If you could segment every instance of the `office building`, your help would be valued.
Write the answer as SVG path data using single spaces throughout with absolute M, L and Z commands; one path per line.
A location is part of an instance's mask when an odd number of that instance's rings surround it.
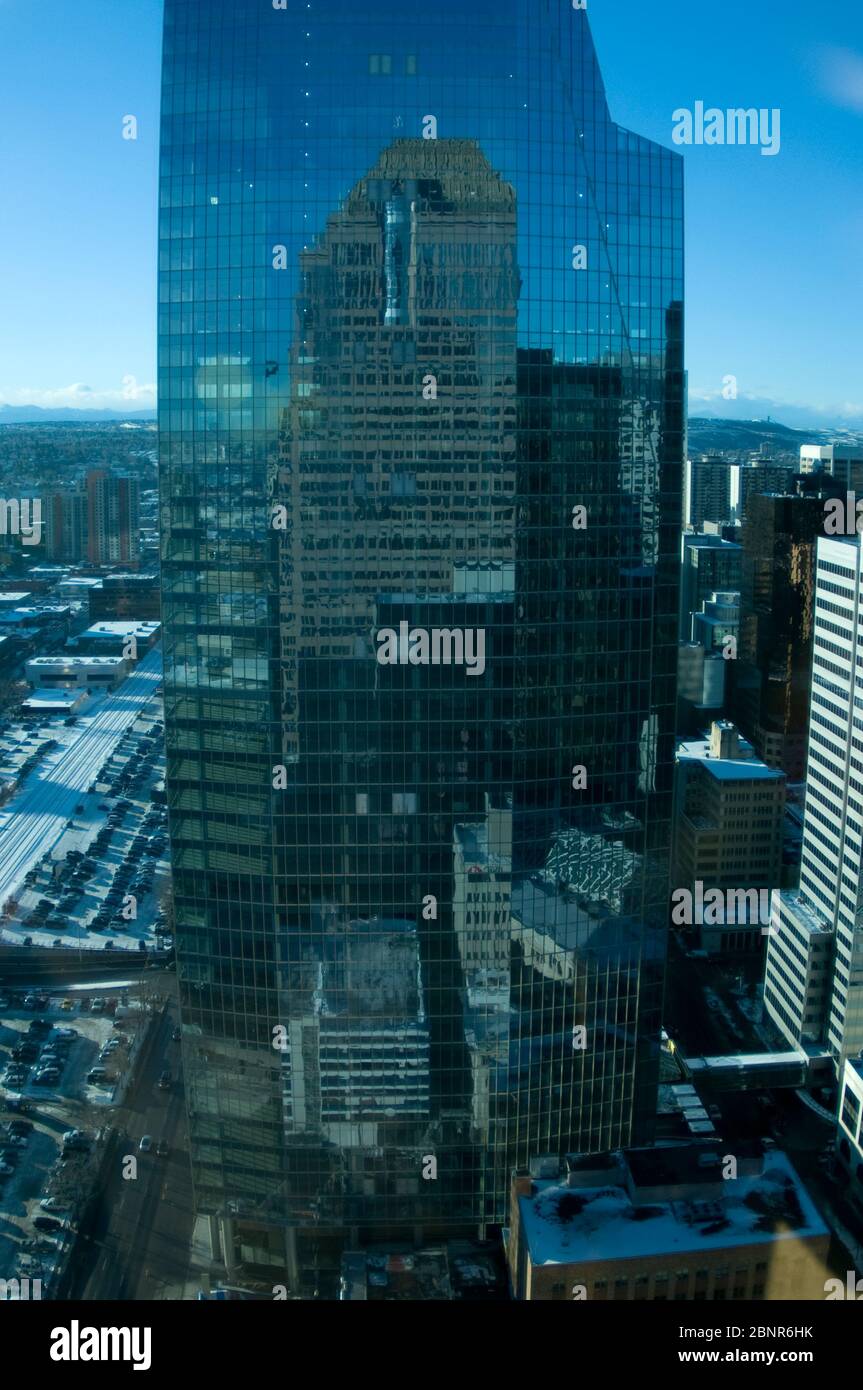
M 134 620 L 105 620 L 95 623 L 72 639 L 68 645 L 76 653 L 82 655 L 109 655 L 122 656 L 134 663 L 143 658 L 150 649 L 161 639 L 161 627 L 159 623 Z
M 846 1059 L 843 1069 L 839 1102 L 836 1154 L 843 1180 L 842 1189 L 859 1217 L 863 1217 L 863 1058 Z
M 688 642 L 691 632 L 692 613 L 701 612 L 703 602 L 714 592 L 739 592 L 742 572 L 742 546 L 715 535 L 692 535 L 685 532 L 682 543 L 683 549 L 681 591 L 681 613 L 680 638 Z
M 26 678 L 32 689 L 42 688 L 46 689 L 84 687 L 110 690 L 120 683 L 129 672 L 130 663 L 119 656 L 58 656 L 38 656 L 26 662 Z
M 147 573 L 109 574 L 104 576 L 100 586 L 92 589 L 89 595 L 89 614 L 91 621 L 133 619 L 148 621 L 158 621 L 161 615 L 159 574 Z
M 726 653 L 726 660 L 736 660 L 740 621 L 740 595 L 736 592 L 711 592 L 702 603 L 701 610 L 692 614 L 692 640 L 703 646 L 707 652 Z
M 732 723 L 714 722 L 707 738 L 682 742 L 677 752 L 678 790 L 673 880 L 675 888 L 684 888 L 693 893 L 698 882 L 705 890 L 717 888 L 737 893 L 722 921 L 695 923 L 699 948 L 718 954 L 761 951 L 770 922 L 770 893 L 781 886 L 785 797 L 785 774 L 764 764 Z M 760 912 L 762 896 L 767 903 L 766 911 Z M 757 898 L 747 890 L 764 890 Z
M 680 642 L 678 649 L 678 672 L 677 731 L 682 736 L 693 736 L 724 714 L 726 679 L 728 663 L 719 652 L 710 652 L 699 642 Z
M 764 997 L 766 1010 L 784 1036 L 794 1043 L 805 1039 L 822 1044 L 832 1055 L 838 1078 L 847 1059 L 857 1057 L 863 1048 L 863 941 L 858 925 L 863 897 L 863 756 L 859 734 L 858 692 L 863 686 L 860 664 L 863 635 L 860 618 L 863 554 L 860 536 L 840 539 L 821 537 L 817 545 L 812 683 L 806 794 L 799 893 L 781 893 L 768 943 Z M 823 944 L 825 936 L 832 938 L 829 949 Z
M 684 425 L 681 160 L 613 123 L 584 11 L 547 0 L 413 7 L 387 0 L 373 12 L 336 0 L 280 12 L 255 0 L 205 5 L 166 0 L 163 92 L 159 381 L 166 737 L 177 951 L 196 1204 L 228 1269 L 283 1270 L 292 1288 L 331 1295 L 344 1250 L 401 1238 L 471 1238 L 505 1219 L 510 1172 L 537 1144 L 594 1151 L 652 1138 L 667 914 Z M 564 936 L 572 978 L 557 981 L 523 948 L 513 899 L 537 885 L 551 951 Z M 570 898 L 593 895 L 576 922 Z M 575 1026 L 587 1029 L 587 1049 L 573 1048 Z
M 846 445 L 835 445 L 821 446 L 805 445 L 800 448 L 800 474 L 823 474 L 832 479 L 844 489 L 855 491 L 859 495 L 863 495 L 863 448 Z
M 737 513 L 740 519 L 744 521 L 751 496 L 777 493 L 782 494 L 790 492 L 797 472 L 793 466 L 761 459 L 739 466 L 737 481 Z
M 763 1158 L 758 1143 L 735 1144 L 735 1176 L 729 1176 L 723 1150 L 713 1142 L 691 1141 L 591 1158 L 541 1159 L 513 1177 L 509 1238 L 509 1263 L 515 1298 L 521 1301 L 566 1301 L 582 1304 L 615 1301 L 758 1301 L 823 1299 L 831 1236 L 789 1159 L 777 1151 Z
M 802 781 L 805 765 L 812 652 L 815 581 L 815 543 L 824 530 L 824 502 L 821 496 L 751 495 L 744 521 L 740 632 L 733 704 L 734 718 L 768 764 L 785 771 L 790 781 Z

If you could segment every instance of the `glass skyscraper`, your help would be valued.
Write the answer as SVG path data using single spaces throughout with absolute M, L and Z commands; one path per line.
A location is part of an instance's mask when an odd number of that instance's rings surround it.
M 260 0 L 166 0 L 160 222 L 160 407 L 165 695 L 176 936 L 196 1203 L 218 1225 L 228 1266 L 286 1270 L 297 1289 L 317 1287 L 341 1249 L 387 1239 L 470 1235 L 504 1220 L 509 1172 L 532 1156 L 650 1142 L 656 1098 L 667 909 L 684 426 L 682 166 L 679 157 L 613 123 L 584 11 L 560 0 L 383 0 L 276 5 Z

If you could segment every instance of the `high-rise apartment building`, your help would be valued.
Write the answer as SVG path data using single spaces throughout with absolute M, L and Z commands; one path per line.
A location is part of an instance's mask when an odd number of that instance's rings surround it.
M 98 469 L 88 471 L 86 478 L 88 550 L 87 557 L 91 563 L 102 565 L 134 562 L 138 557 L 140 549 L 140 515 L 139 484 L 136 478 L 111 473 Z
M 863 651 L 863 545 L 857 535 L 846 539 L 820 538 L 817 548 L 812 684 L 805 814 L 799 894 L 782 893 L 775 905 L 775 916 L 768 943 L 764 997 L 767 1011 L 785 1036 L 797 1044 L 802 1039 L 823 1043 L 833 1056 L 838 1076 L 846 1059 L 858 1056 L 863 1048 L 863 934 L 859 926 L 863 903 L 863 719 L 860 712 Z
M 45 554 L 48 559 L 77 563 L 87 558 L 88 513 L 86 492 L 68 490 L 47 494 L 42 500 Z
M 598 1152 L 653 1135 L 668 888 L 683 452 L 682 176 L 680 158 L 612 122 L 585 13 L 547 0 L 379 4 L 373 11 L 339 0 L 281 11 L 253 0 L 166 0 L 160 244 L 160 402 L 165 699 L 176 937 L 196 1200 L 229 1266 L 285 1267 L 295 1288 L 323 1287 L 346 1242 L 476 1231 L 505 1218 L 509 1172 L 537 1149 Z
M 98 565 L 136 562 L 140 553 L 140 522 L 139 485 L 137 479 L 113 474 L 104 470 L 89 470 L 82 487 L 47 494 L 42 501 L 47 558 L 75 563 L 86 561 Z
M 728 460 L 720 456 L 703 456 L 699 459 L 689 460 L 687 465 L 688 505 L 687 521 L 694 531 L 700 532 L 706 520 L 718 524 L 732 520 L 734 510 L 732 498 L 733 466 Z

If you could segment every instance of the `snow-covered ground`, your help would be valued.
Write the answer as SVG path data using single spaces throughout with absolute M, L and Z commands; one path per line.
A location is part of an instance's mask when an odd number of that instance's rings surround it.
M 158 646 L 149 653 L 134 672 L 117 690 L 104 696 L 94 707 L 93 714 L 83 713 L 75 730 L 63 728 L 64 743 L 43 761 L 0 813 L 0 903 L 18 893 L 29 869 L 58 842 L 82 801 L 88 807 L 103 799 L 97 795 L 89 796 L 86 791 L 129 727 L 134 724 L 149 701 L 154 697 L 162 676 L 161 651 Z

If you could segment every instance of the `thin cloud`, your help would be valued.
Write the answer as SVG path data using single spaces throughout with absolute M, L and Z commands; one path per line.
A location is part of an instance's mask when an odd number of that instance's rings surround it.
M 840 47 L 826 47 L 820 51 L 820 75 L 823 88 L 834 104 L 859 114 L 863 114 L 863 56 L 853 50 Z
M 123 378 L 120 387 L 100 389 L 81 383 L 53 389 L 21 388 L 11 392 L 0 393 L 0 404 L 37 406 L 47 409 L 69 408 L 80 409 L 125 409 L 132 406 L 138 409 L 150 409 L 156 406 L 156 387 L 154 383 L 139 384 L 134 376 L 128 375 Z

